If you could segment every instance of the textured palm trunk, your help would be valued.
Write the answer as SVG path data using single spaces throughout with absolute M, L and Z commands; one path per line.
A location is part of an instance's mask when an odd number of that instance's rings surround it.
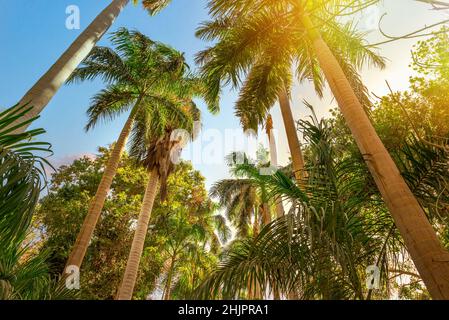
M 273 127 L 272 118 L 270 114 L 267 118 L 267 132 L 269 143 L 270 162 L 271 166 L 277 168 L 278 166 L 277 150 L 275 137 L 273 131 Z M 282 199 L 278 199 L 275 205 L 276 210 L 276 214 L 278 218 L 284 216 L 285 212 L 282 203 Z
M 133 117 L 129 117 L 116 143 L 106 166 L 95 196 L 92 201 L 84 221 L 66 265 L 66 267 L 71 266 L 76 266 L 80 268 L 84 258 L 91 239 L 95 228 L 98 221 L 111 185 L 114 177 L 117 171 L 118 166 L 126 144 L 127 139 L 130 133 L 133 121 Z
M 357 144 L 392 216 L 410 255 L 429 292 L 434 299 L 449 299 L 449 254 L 442 246 L 433 228 L 429 222 L 422 208 L 404 180 L 395 164 L 369 120 L 344 73 L 331 51 L 318 32 L 307 15 L 303 15 L 302 22 L 309 31 L 309 36 L 313 43 L 314 49 L 326 78 Z
M 141 210 L 139 216 L 135 233 L 129 255 L 123 279 L 116 298 L 118 300 L 131 300 L 133 293 L 136 281 L 141 257 L 147 232 L 153 206 L 157 191 L 159 180 L 159 175 L 157 169 L 153 169 L 151 172 L 150 179 L 147 186 L 144 197 Z
M 286 89 L 285 88 L 278 93 L 279 104 L 282 116 L 287 137 L 292 160 L 293 171 L 296 179 L 301 184 L 304 168 L 304 163 L 303 156 L 297 133 L 295 122 L 292 114 L 289 97 Z
M 254 212 L 254 216 L 253 231 L 253 237 L 256 237 L 259 233 L 259 221 L 258 208 L 255 208 Z
M 171 287 L 174 270 L 174 265 L 176 261 L 176 256 L 175 254 L 171 260 L 171 262 L 169 270 L 167 277 L 167 280 L 166 285 L 164 291 L 163 299 L 166 300 L 170 300 L 171 292 Z
M 271 221 L 271 216 L 270 209 L 268 203 L 264 202 L 262 205 L 262 220 L 263 226 L 264 226 L 268 225 Z
M 94 197 L 89 207 L 89 209 L 79 233 L 78 234 L 75 244 L 70 254 L 66 264 L 66 268 L 70 266 L 77 266 L 79 269 L 81 266 L 94 231 L 102 211 L 103 207 L 119 165 L 121 157 L 125 148 L 127 140 L 130 134 L 135 115 L 143 96 L 140 96 L 137 101 L 121 132 L 107 163 L 101 180 Z
M 16 121 L 11 127 L 18 123 L 32 118 L 40 114 L 62 85 L 68 78 L 82 61 L 90 52 L 96 44 L 108 30 L 122 10 L 129 2 L 129 0 L 113 0 L 110 5 L 99 14 L 92 23 L 88 26 L 55 63 L 34 85 L 24 96 L 20 101 L 20 105 L 28 103 L 34 108 L 21 118 Z M 16 129 L 16 133 L 20 133 L 25 131 L 27 126 Z
M 247 290 L 247 299 L 250 300 L 262 299 L 262 292 L 261 287 L 256 278 L 252 279 L 248 279 Z

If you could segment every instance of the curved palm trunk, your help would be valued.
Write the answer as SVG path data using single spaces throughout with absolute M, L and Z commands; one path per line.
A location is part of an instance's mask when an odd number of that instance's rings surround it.
M 72 73 L 107 31 L 124 8 L 129 2 L 129 0 L 113 0 L 111 4 L 98 15 L 92 23 L 88 26 L 55 63 L 34 85 L 25 95 L 20 101 L 20 105 L 28 103 L 34 108 L 21 118 L 16 121 L 11 127 L 18 123 L 35 117 L 41 112 Z M 20 133 L 25 131 L 28 126 L 23 126 L 14 132 Z
M 95 196 L 92 201 L 82 226 L 70 255 L 66 264 L 66 268 L 69 266 L 76 266 L 80 268 L 91 239 L 95 228 L 98 221 L 111 185 L 114 177 L 117 171 L 118 166 L 126 144 L 127 139 L 130 133 L 133 121 L 133 117 L 129 117 L 114 147 L 114 148 L 105 168 L 101 181 L 97 189 Z
M 130 134 L 135 115 L 140 103 L 142 96 L 140 96 L 137 101 L 120 134 L 105 168 L 103 175 L 94 197 L 89 207 L 89 209 L 79 233 L 78 234 L 75 244 L 70 254 L 66 264 L 66 268 L 70 266 L 76 266 L 80 269 L 95 228 L 98 221 L 113 180 L 115 176 L 128 138 Z
M 383 197 L 403 238 L 408 251 L 432 298 L 437 299 L 449 299 L 449 254 L 442 246 L 426 216 L 424 211 L 404 180 L 395 164 L 369 120 L 344 73 L 331 51 L 307 15 L 303 15 L 302 22 L 309 31 L 309 36 L 313 42 L 314 49 L 326 78 L 353 135 L 379 190 Z
M 293 170 L 296 180 L 300 183 L 302 179 L 304 168 L 304 163 L 302 151 L 300 145 L 294 120 L 291 109 L 289 97 L 286 89 L 284 87 L 278 94 L 279 102 L 288 141 L 290 152 L 291 153 Z
M 171 290 L 172 281 L 174 270 L 174 265 L 176 261 L 176 255 L 174 255 L 171 260 L 171 262 L 169 270 L 167 277 L 167 280 L 166 285 L 164 290 L 163 299 L 166 300 L 170 300 Z
M 277 168 L 278 166 L 277 150 L 275 138 L 273 132 L 273 127 L 272 118 L 270 114 L 267 119 L 267 132 L 269 143 L 270 162 L 272 166 Z M 284 216 L 285 212 L 282 203 L 282 199 L 280 199 L 276 202 L 275 206 L 276 210 L 276 214 L 278 218 Z
M 151 172 L 150 179 L 147 186 L 138 220 L 137 225 L 126 267 L 122 282 L 116 298 L 118 300 L 131 300 L 136 280 L 141 257 L 147 232 L 153 206 L 157 191 L 157 187 L 159 182 L 159 175 L 157 170 L 155 167 Z

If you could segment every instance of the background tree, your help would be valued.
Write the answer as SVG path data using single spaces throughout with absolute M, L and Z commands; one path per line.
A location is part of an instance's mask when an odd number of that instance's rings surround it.
M 144 169 L 136 166 L 125 152 L 122 158 L 108 198 L 105 203 L 105 208 L 86 255 L 84 267 L 81 273 L 81 286 L 80 295 L 82 299 L 113 299 L 123 274 L 136 221 L 148 177 Z M 53 276 L 59 275 L 63 269 L 72 243 L 87 211 L 89 200 L 93 198 L 97 186 L 112 149 L 101 148 L 96 158 L 86 157 L 74 160 L 71 164 L 61 167 L 52 177 L 49 194 L 42 199 L 38 208 L 35 226 L 39 229 L 42 249 L 49 252 L 49 266 Z M 193 212 L 200 204 L 208 200 L 204 184 L 204 177 L 188 163 L 181 162 L 167 181 L 167 200 L 161 201 L 159 195 L 154 206 L 152 226 L 149 230 L 135 292 L 135 299 L 146 299 L 158 286 L 158 280 L 163 275 L 165 258 L 160 249 L 170 231 L 165 229 L 164 222 L 168 213 L 173 212 L 182 206 Z

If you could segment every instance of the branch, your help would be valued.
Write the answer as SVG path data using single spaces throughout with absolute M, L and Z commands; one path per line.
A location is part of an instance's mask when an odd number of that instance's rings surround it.
M 394 36 L 388 35 L 382 30 L 381 23 L 383 19 L 388 13 L 384 13 L 379 21 L 379 30 L 383 36 L 389 39 L 385 41 L 373 44 L 366 45 L 369 47 L 376 47 L 376 46 L 404 39 L 410 39 L 427 36 L 440 34 L 449 32 L 445 29 L 435 32 L 421 33 L 447 23 L 449 23 L 449 19 L 444 20 L 422 28 L 404 35 L 400 36 Z M 414 1 L 420 1 L 416 0 Z
M 433 7 L 434 10 L 445 10 L 449 9 L 449 3 L 444 2 L 442 1 L 424 0 L 415 0 L 415 1 L 424 3 L 429 4 Z

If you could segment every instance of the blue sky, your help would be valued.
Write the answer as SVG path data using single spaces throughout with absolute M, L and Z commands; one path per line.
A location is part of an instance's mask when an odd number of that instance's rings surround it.
M 23 0 L 7 1 L 3 0 L 0 5 L 0 42 L 2 46 L 0 53 L 0 107 L 12 106 L 56 60 L 59 56 L 79 34 L 111 0 Z M 49 104 L 35 125 L 46 129 L 47 133 L 43 139 L 52 143 L 55 155 L 53 161 L 57 165 L 68 161 L 82 154 L 95 154 L 97 147 L 112 143 L 118 135 L 126 118 L 122 117 L 111 123 L 100 126 L 86 134 L 83 129 L 86 121 L 85 112 L 89 104 L 89 99 L 104 86 L 100 81 L 76 85 L 64 86 Z M 194 54 L 208 45 L 195 37 L 194 33 L 199 23 L 207 19 L 206 0 L 173 0 L 172 4 L 158 16 L 150 17 L 142 8 L 129 5 L 116 21 L 110 31 L 122 27 L 135 28 L 156 40 L 167 43 L 185 53 L 188 62 L 193 66 Z M 411 0 L 385 0 L 383 5 L 376 11 L 369 12 L 362 17 L 360 28 L 369 29 L 372 24 L 371 20 L 387 12 L 383 28 L 396 36 L 434 22 L 443 17 L 445 13 L 430 11 L 427 5 L 415 3 Z M 388 67 L 383 71 L 368 69 L 362 73 L 363 79 L 370 90 L 380 96 L 388 91 L 384 80 L 388 80 L 395 90 L 407 89 L 408 77 L 412 74 L 408 68 L 411 47 L 417 40 L 409 40 L 383 46 L 381 52 L 388 60 Z M 222 112 L 216 116 L 208 114 L 202 103 L 199 104 L 203 111 L 203 132 L 209 133 L 184 152 L 188 160 L 193 148 L 202 148 L 204 156 L 217 141 L 223 142 L 224 133 L 236 133 L 237 143 L 243 140 L 238 121 L 233 114 L 233 104 L 238 94 L 225 89 L 222 100 Z M 315 96 L 309 85 L 296 85 L 292 95 L 295 118 L 307 116 L 301 102 L 304 98 L 311 101 L 315 106 L 319 115 L 323 117 L 334 104 L 329 94 L 321 102 Z M 227 169 L 222 162 L 204 163 L 194 162 L 194 166 L 206 176 L 208 187 L 216 180 L 227 176 Z M 281 164 L 286 164 L 289 156 L 278 107 L 273 108 L 274 122 L 279 134 L 278 151 Z M 80 8 L 81 18 L 81 30 L 69 30 L 64 26 L 67 17 L 66 8 L 70 5 L 76 5 Z M 232 146 L 221 147 L 218 155 L 211 155 L 216 158 L 232 151 Z M 380 33 L 374 29 L 368 38 L 372 41 L 380 40 Z M 107 36 L 99 44 L 108 45 Z

